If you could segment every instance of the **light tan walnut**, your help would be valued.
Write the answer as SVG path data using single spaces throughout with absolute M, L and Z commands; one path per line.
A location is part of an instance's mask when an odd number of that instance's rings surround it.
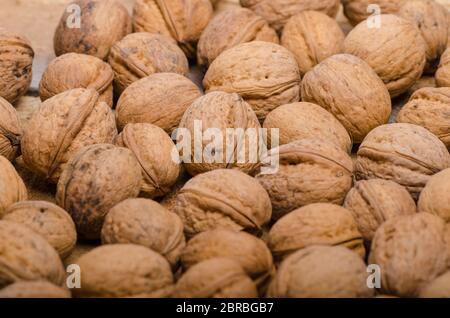
M 351 24 L 355 25 L 363 21 L 372 16 L 380 14 L 396 14 L 401 6 L 406 0 L 342 0 L 344 11 L 345 16 L 347 17 Z M 380 12 L 377 11 L 379 7 Z
M 440 63 L 435 75 L 437 87 L 450 87 L 450 48 L 447 48 L 441 57 Z
M 6 100 L 0 97 L 0 155 L 3 156 L 12 162 L 16 158 L 20 151 L 20 143 L 23 133 L 21 125 L 18 114 L 13 106 Z
M 427 212 L 438 216 L 448 223 L 450 223 L 450 167 L 438 173 L 431 177 L 422 191 L 420 195 L 418 203 L 418 207 L 419 211 L 423 212 Z
M 49 282 L 45 281 L 18 281 L 0 290 L 0 298 L 70 298 L 71 294 L 69 290 L 55 285 Z
M 446 272 L 438 277 L 422 288 L 419 294 L 419 298 L 450 298 L 450 272 Z
M 0 218 L 2 218 L 5 213 L 5 210 L 11 205 L 17 202 L 22 201 L 27 199 L 27 189 L 22 179 L 17 172 L 12 164 L 4 157 L 0 155 Z

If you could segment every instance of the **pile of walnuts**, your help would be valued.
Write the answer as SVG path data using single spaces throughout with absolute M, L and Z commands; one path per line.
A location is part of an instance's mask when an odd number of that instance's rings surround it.
M 40 107 L 24 125 L 13 106 L 30 88 L 34 50 L 24 37 L 0 29 L 0 297 L 367 297 L 386 296 L 409 297 L 450 297 L 450 47 L 450 13 L 434 0 L 243 0 L 233 8 L 215 10 L 218 1 L 202 0 L 167 1 L 136 0 L 132 16 L 118 0 L 74 0 L 81 10 L 81 28 L 68 27 L 68 13 L 64 12 L 54 34 L 54 47 L 57 57 L 48 66 L 39 82 Z M 222 162 L 204 161 L 177 148 L 180 128 L 195 135 L 201 122 L 200 133 L 214 128 L 233 151 L 232 155 L 211 149 Z M 249 159 L 254 140 L 247 136 L 241 145 L 225 133 L 230 129 L 256 129 L 260 140 L 264 129 L 278 131 L 279 138 L 271 137 L 256 148 L 268 150 L 256 162 Z M 35 201 L 17 166 L 23 164 L 35 179 L 51 188 L 55 201 Z M 71 265 L 79 266 L 79 286 L 68 286 L 66 268 Z M 340 7 L 354 28 L 346 35 L 336 20 Z M 202 86 L 189 79 L 190 67 L 197 65 L 204 71 Z M 417 83 L 424 75 L 436 77 L 435 85 L 418 89 Z M 189 140 L 189 149 L 209 147 L 211 139 Z M 399 112 L 392 112 L 398 97 L 409 99 Z M 375 282 L 369 283 L 368 265 L 376 265 Z M 368 14 L 368 6 L 380 9 L 381 16 Z M 263 170 L 276 161 L 277 169 L 267 174 Z M 244 149 L 244 161 L 237 161 L 238 151 Z

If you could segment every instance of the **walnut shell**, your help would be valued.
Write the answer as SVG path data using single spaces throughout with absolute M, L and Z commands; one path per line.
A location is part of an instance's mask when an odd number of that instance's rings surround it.
M 322 12 L 332 17 L 336 16 L 340 7 L 340 0 L 316 0 L 312 1 L 308 0 L 240 0 L 241 5 L 250 9 L 267 20 L 272 27 L 277 31 L 281 31 L 289 19 L 291 17 L 303 11 L 312 10 Z
M 434 134 L 450 149 L 450 88 L 445 87 L 437 88 L 427 87 L 429 88 L 422 88 L 414 92 L 406 105 L 404 105 L 397 116 L 396 121 L 400 123 L 406 123 L 415 124 L 426 128 Z
M 181 75 L 174 73 L 156 73 L 132 83 L 121 95 L 116 106 L 116 111 L 117 125 L 121 131 L 127 123 L 149 123 L 160 127 L 170 134 L 178 125 L 185 111 L 192 103 L 196 99 L 202 95 L 200 89 L 189 79 Z
M 256 170 L 258 163 L 258 158 L 254 158 L 255 153 L 257 155 L 260 148 L 258 141 L 263 138 L 259 131 L 261 127 L 255 114 L 249 104 L 244 101 L 238 94 L 216 91 L 218 92 L 211 92 L 195 100 L 187 110 L 180 121 L 177 139 L 177 144 L 187 142 L 187 146 L 191 148 L 190 153 L 182 153 L 185 168 L 191 175 L 195 175 L 216 169 L 233 168 L 251 174 Z M 227 129 L 239 129 L 248 130 L 255 133 L 255 139 L 250 137 L 250 134 L 244 135 L 241 140 L 235 133 L 231 136 L 227 133 Z M 208 135 L 208 130 L 213 129 L 221 132 L 220 140 L 216 144 L 215 139 L 216 137 Z M 200 128 L 203 134 L 201 150 L 199 149 L 196 140 Z M 211 158 L 205 156 L 206 150 L 213 147 L 210 152 Z M 239 146 L 239 142 L 245 142 L 245 149 Z M 200 151 L 201 159 L 200 163 L 197 159 Z M 232 148 L 228 147 L 228 144 L 233 144 Z M 200 122 L 201 127 L 197 128 Z M 180 136 L 184 137 L 180 141 Z M 190 136 L 190 140 L 186 139 Z
M 355 143 L 360 143 L 367 134 L 373 129 L 378 126 L 388 122 L 391 112 L 391 102 L 389 94 L 385 86 L 380 79 L 367 63 L 357 57 L 347 54 L 340 54 L 329 58 L 319 64 L 306 74 L 302 82 L 301 91 L 303 101 L 317 104 L 323 107 L 334 115 L 342 124 L 347 130 Z
M 311 246 L 296 252 L 285 259 L 281 264 L 277 273 L 268 290 L 268 297 L 287 298 L 314 298 L 333 297 L 331 298 L 343 297 L 347 298 L 354 297 L 369 297 L 373 295 L 373 290 L 368 288 L 366 284 L 367 275 L 366 270 L 366 265 L 359 255 L 344 247 L 340 246 Z
M 301 76 L 297 63 L 293 54 L 283 47 L 277 44 L 259 41 L 254 41 L 240 44 L 227 50 L 217 57 L 210 66 L 203 80 L 203 84 L 207 92 L 215 90 L 238 93 L 250 104 L 258 117 L 262 121 L 269 112 L 281 105 L 299 101 L 300 82 Z
M 71 89 L 78 88 L 89 88 L 94 89 L 100 94 L 99 101 L 107 103 L 111 108 L 113 105 L 113 84 L 114 74 L 110 65 L 93 56 L 83 54 L 71 53 L 67 53 L 53 60 L 48 66 L 43 75 L 39 85 L 39 94 L 42 102 L 58 94 Z
M 88 297 L 101 298 L 124 297 L 161 297 L 168 296 L 171 292 L 173 281 L 173 276 L 169 264 L 165 258 L 148 248 L 142 246 L 131 244 L 113 244 L 111 245 L 106 245 L 96 248 L 80 257 L 77 262 L 81 270 L 81 288 L 74 289 L 73 293 L 75 297 Z
M 450 87 L 450 48 L 449 48 L 444 51 L 444 52 L 441 57 L 440 63 L 435 75 L 437 87 Z M 450 35 L 450 30 L 449 33 Z
M 102 229 L 101 235 L 103 244 L 108 244 L 127 243 L 141 245 L 149 248 L 165 257 L 169 262 L 173 268 L 176 268 L 182 251 L 185 245 L 185 238 L 183 232 L 183 224 L 180 218 L 175 214 L 167 210 L 158 203 L 154 201 L 146 199 L 127 199 L 113 207 L 106 216 Z
M 132 152 L 128 149 L 107 144 L 100 144 L 82 148 L 68 163 L 62 174 L 57 186 L 56 203 L 72 215 L 79 237 L 86 239 L 96 239 L 100 238 L 101 229 L 106 215 L 110 209 L 123 200 L 138 196 L 142 178 L 140 166 Z
M 448 271 L 441 275 L 432 281 L 422 288 L 419 294 L 419 298 L 450 298 L 450 272 Z
M 182 50 L 178 47 L 173 39 L 160 34 L 140 33 L 134 33 L 127 36 L 112 46 L 109 58 L 109 62 L 112 67 L 115 74 L 114 84 L 118 94 L 122 93 L 129 85 L 138 80 L 154 73 L 160 73 L 164 72 L 177 73 L 186 76 L 189 70 L 188 61 Z
M 426 62 L 426 43 L 416 25 L 407 20 L 394 15 L 379 15 L 380 27 L 372 27 L 370 24 L 363 22 L 354 28 L 347 36 L 344 42 L 344 51 L 359 57 L 369 64 L 383 81 L 389 90 L 391 97 L 396 97 L 404 93 L 413 86 L 423 73 Z
M 0 29 L 0 96 L 9 102 L 14 103 L 23 95 L 27 92 L 30 86 L 32 78 L 32 65 L 34 56 L 34 52 L 29 41 L 20 35 L 8 32 L 4 29 Z
M 371 16 L 374 16 L 374 14 L 396 14 L 402 5 L 406 0 L 341 0 L 344 8 L 344 13 L 347 18 L 352 25 L 355 25 L 365 20 Z M 368 11 L 370 5 L 376 5 L 380 7 L 380 12 Z
M 12 161 L 16 158 L 20 151 L 20 141 L 23 133 L 18 115 L 14 107 L 6 100 L 0 97 L 0 155 L 5 157 L 9 160 Z
M 270 221 L 271 215 L 271 206 L 269 197 L 263 187 L 253 178 L 239 171 L 227 169 L 220 169 L 200 174 L 188 181 L 178 194 L 176 199 L 175 212 L 182 218 L 185 228 L 185 234 L 189 237 L 204 231 L 220 228 L 235 230 L 260 231 L 262 226 Z
M 267 162 L 279 161 L 278 171 L 270 174 L 258 174 L 256 177 L 269 194 L 272 203 L 273 211 L 272 219 L 276 220 L 288 213 L 303 206 L 314 203 L 327 203 L 342 204 L 347 193 L 351 189 L 353 181 L 353 162 L 348 154 L 333 144 L 319 139 L 303 139 L 272 149 Z
M 23 181 L 17 172 L 12 164 L 4 157 L 0 155 L 0 220 L 4 214 L 6 209 L 11 205 L 17 202 L 22 201 L 27 199 L 27 189 Z
M 141 32 L 158 33 L 172 38 L 177 41 L 179 46 L 181 47 L 188 57 L 195 57 L 197 41 L 213 15 L 213 8 L 210 0 L 180 0 L 172 1 L 150 0 L 136 0 L 133 12 L 133 25 L 135 32 Z
M 61 18 L 54 35 L 54 49 L 57 56 L 72 52 L 92 55 L 104 60 L 108 57 L 110 50 L 114 43 L 120 40 L 132 31 L 131 18 L 126 8 L 119 2 L 115 0 L 74 0 L 65 10 Z M 75 13 L 79 13 L 80 28 L 73 24 Z M 78 6 L 78 10 L 74 11 L 73 5 Z
M 450 223 L 450 195 L 449 197 L 450 189 L 450 168 L 442 171 L 438 173 L 431 177 L 422 191 L 419 198 L 418 205 L 418 210 L 422 212 L 427 212 L 438 216 L 445 220 L 448 223 Z
M 254 41 L 262 41 L 275 43 L 279 44 L 279 38 L 275 31 L 269 27 L 267 22 L 261 17 L 257 15 L 252 11 L 248 9 L 239 7 L 225 10 L 217 14 L 208 25 L 203 32 L 198 42 L 197 55 L 198 63 L 201 65 L 209 66 L 222 52 L 239 44 Z
M 332 55 L 338 54 L 343 52 L 343 47 L 345 36 L 337 21 L 323 13 L 315 11 L 304 11 L 290 18 L 284 27 L 281 39 L 281 44 L 293 53 L 299 66 L 302 77 L 316 65 Z
M 0 225 L 0 288 L 19 281 L 30 281 L 45 280 L 59 286 L 63 286 L 65 279 L 65 271 L 61 261 L 57 253 L 54 249 L 43 237 L 24 225 L 13 222 L 1 220 Z
M 247 275 L 238 262 L 227 258 L 212 258 L 199 263 L 191 267 L 178 281 L 175 287 L 173 297 L 178 298 L 254 298 L 258 297 L 258 293 L 255 284 Z
M 349 153 L 352 148 L 352 141 L 344 126 L 330 113 L 323 108 L 315 104 L 303 102 L 299 102 L 280 106 L 268 114 L 263 124 L 263 128 L 268 129 L 279 129 L 279 145 L 287 144 L 302 139 L 322 139 L 335 144 L 336 146 Z M 268 134 L 269 143 L 270 145 L 270 134 Z
M 49 282 L 45 281 L 18 281 L 0 290 L 0 298 L 70 298 L 71 294 L 69 290 L 55 285 Z
M 177 155 L 174 143 L 164 130 L 152 124 L 143 123 L 141 124 L 128 124 L 118 136 L 116 141 L 116 145 L 130 149 L 136 157 L 141 167 L 143 178 L 141 189 L 149 198 L 153 198 L 162 196 L 170 192 L 171 188 L 177 181 L 180 171 L 180 164 L 176 162 L 179 158 L 173 158 L 174 154 Z
M 438 217 L 427 213 L 417 213 L 417 214 L 405 216 L 400 216 L 387 221 L 378 228 L 372 243 L 371 253 L 369 257 L 369 263 L 379 265 L 381 269 L 381 291 L 391 295 L 406 297 L 413 297 L 417 296 L 421 288 L 446 270 L 446 254 L 444 253 L 446 245 L 444 240 L 445 222 Z
M 356 178 L 360 180 L 378 178 L 394 181 L 408 189 L 414 199 L 418 198 L 419 194 L 432 175 L 444 169 L 450 167 L 450 156 L 444 144 L 434 135 L 424 128 L 416 125 L 399 123 L 380 126 L 375 129 L 368 135 L 360 146 L 357 154 L 357 158 L 355 166 Z

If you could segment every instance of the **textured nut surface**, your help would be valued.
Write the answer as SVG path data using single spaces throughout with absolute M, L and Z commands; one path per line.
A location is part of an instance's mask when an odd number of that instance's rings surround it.
M 101 60 L 93 56 L 83 54 L 71 53 L 67 53 L 55 59 L 50 63 L 42 76 L 39 86 L 39 94 L 42 102 L 58 94 L 71 89 L 78 88 L 89 88 L 94 89 L 98 92 L 100 96 L 99 100 L 105 102 L 111 107 L 113 106 L 113 88 L 112 84 L 114 77 L 114 73 L 109 65 Z
M 360 143 L 367 134 L 373 129 L 378 126 L 388 122 L 391 111 L 391 102 L 389 94 L 385 86 L 380 79 L 367 63 L 357 57 L 347 54 L 340 54 L 331 57 L 319 64 L 306 74 L 302 82 L 301 89 L 302 100 L 320 105 L 333 114 L 342 124 L 345 127 L 355 143 Z
M 181 252 L 185 245 L 185 238 L 183 232 L 183 224 L 180 218 L 175 214 L 167 210 L 158 203 L 154 201 L 146 199 L 128 199 L 113 207 L 106 216 L 104 224 L 102 228 L 102 243 L 107 244 L 128 243 L 142 245 L 149 248 L 165 257 L 173 267 L 177 266 Z
M 316 65 L 332 55 L 342 53 L 345 36 L 337 21 L 323 13 L 315 11 L 305 11 L 296 15 L 289 19 L 283 31 L 281 39 L 281 44 L 293 53 L 297 61 L 302 76 L 310 70 Z
M 444 235 L 445 227 L 445 222 L 438 217 L 428 213 L 418 213 L 414 215 L 400 216 L 387 221 L 378 229 L 373 240 L 369 260 L 369 264 L 379 264 L 381 271 L 381 291 L 391 295 L 406 297 L 412 297 L 417 296 L 421 288 L 446 270 L 446 259 Z
M 70 298 L 71 296 L 70 291 L 46 281 L 18 281 L 0 290 L 0 298 Z
M 379 15 L 380 21 L 380 28 L 372 28 L 369 23 L 363 22 L 354 28 L 347 36 L 344 42 L 344 51 L 359 57 L 365 61 L 371 66 L 386 85 L 392 98 L 396 97 L 407 91 L 422 75 L 426 62 L 426 43 L 416 25 L 407 20 L 394 15 L 383 15 Z
M 450 168 L 442 171 L 438 173 L 431 177 L 422 191 L 419 198 L 418 205 L 418 210 L 422 212 L 426 212 L 437 215 L 443 219 L 448 223 L 450 223 L 450 195 L 449 197 L 450 189 Z
M 65 271 L 61 261 L 57 253 L 54 249 L 43 237 L 24 225 L 12 222 L 2 220 L 0 223 L 0 288 L 19 281 L 27 281 L 46 280 L 55 284 L 55 285 L 62 286 L 65 280 Z
M 444 169 L 450 167 L 450 156 L 444 144 L 434 135 L 424 128 L 416 125 L 401 123 L 395 123 L 381 126 L 373 130 L 365 139 L 359 148 L 355 165 L 356 175 L 357 179 L 368 179 L 379 178 L 393 181 L 407 188 L 415 200 L 417 199 L 421 191 L 432 175 Z
M 450 272 L 446 272 L 432 281 L 420 290 L 419 297 L 424 298 L 450 298 Z
M 32 78 L 32 65 L 34 56 L 34 52 L 29 41 L 20 35 L 8 32 L 5 30 L 0 28 L 0 96 L 8 101 L 8 102 L 13 103 L 17 101 L 19 97 L 25 94 L 30 86 Z
M 247 275 L 240 265 L 236 261 L 226 258 L 213 258 L 199 263 L 191 267 L 178 281 L 175 287 L 173 296 L 177 298 L 253 298 L 258 296 L 257 290 L 255 284 Z
M 166 297 L 170 294 L 173 281 L 173 276 L 168 262 L 164 257 L 148 248 L 142 246 L 131 244 L 114 244 L 110 245 L 106 245 L 96 248 L 80 257 L 77 262 L 81 270 L 81 288 L 73 290 L 74 297 L 93 297 L 97 298 L 116 297 Z
M 80 27 L 74 27 L 73 23 L 67 23 L 73 20 L 73 10 L 66 9 L 63 14 L 55 32 L 54 39 L 54 48 L 57 56 L 70 52 L 81 53 L 95 56 L 101 59 L 106 59 L 114 43 L 120 40 L 132 31 L 131 18 L 126 8 L 119 2 L 115 0 L 76 0 L 71 3 L 79 6 L 80 10 Z
M 43 102 L 39 110 L 35 112 L 28 123 L 23 135 L 21 146 L 24 161 L 27 167 L 36 173 L 56 183 L 68 160 L 73 157 L 78 150 L 85 146 L 100 143 L 112 143 L 117 134 L 114 116 L 110 108 L 106 103 L 100 102 L 98 93 L 92 89 L 77 88 L 59 94 Z
M 268 296 L 285 298 L 292 297 L 296 298 L 337 297 L 371 297 L 373 294 L 373 290 L 368 288 L 366 284 L 367 277 L 366 270 L 366 266 L 360 256 L 349 249 L 339 246 L 334 247 L 328 246 L 310 246 L 291 255 L 282 262 L 277 273 L 268 290 Z
M 299 101 L 299 86 L 301 77 L 297 63 L 293 54 L 283 47 L 277 44 L 259 41 L 240 44 L 227 50 L 217 57 L 210 66 L 204 78 L 203 84 L 207 92 L 215 90 L 238 93 L 250 104 L 260 120 L 264 120 L 265 116 L 272 110 L 281 105 Z
M 20 146 L 20 141 L 23 133 L 17 112 L 13 107 L 8 101 L 1 97 L 0 98 L 0 155 L 5 157 L 11 161 L 15 159 L 18 153 Z
M 0 155 L 0 219 L 4 214 L 6 209 L 11 205 L 17 202 L 27 199 L 27 190 L 23 181 L 17 172 L 12 164 L 4 157 Z
M 136 197 L 139 193 L 142 177 L 141 168 L 132 152 L 128 149 L 107 144 L 98 144 L 81 149 L 69 162 L 62 174 L 57 186 L 56 203 L 72 215 L 79 237 L 87 239 L 99 239 L 105 216 L 113 206 L 126 199 Z
M 242 43 L 254 41 L 261 41 L 279 43 L 279 39 L 276 33 L 263 18 L 257 15 L 249 9 L 239 7 L 237 8 L 231 8 L 217 14 L 211 21 L 205 29 L 200 38 L 198 43 L 197 54 L 199 64 L 208 66 L 223 52 L 228 49 Z
M 146 123 L 140 124 L 128 124 L 119 135 L 116 141 L 117 146 L 125 147 L 131 150 L 136 157 L 141 167 L 143 179 L 141 189 L 148 197 L 153 198 L 162 196 L 168 193 L 177 180 L 180 172 L 180 164 L 173 157 L 172 153 L 175 149 L 174 143 L 164 130 L 154 125 Z
M 342 0 L 344 11 L 345 16 L 347 17 L 351 24 L 355 25 L 366 19 L 370 16 L 374 14 L 375 7 L 371 7 L 374 9 L 370 11 L 368 9 L 370 5 L 378 5 L 382 14 L 396 14 L 401 6 L 406 0 Z
M 275 220 L 296 209 L 309 204 L 322 202 L 327 203 L 342 204 L 347 193 L 351 189 L 353 181 L 353 162 L 349 155 L 335 145 L 319 139 L 303 139 L 272 149 L 268 162 L 272 162 L 279 156 L 279 167 L 277 172 L 270 174 L 258 174 L 257 179 L 269 194 L 273 209 L 273 219 Z
M 177 46 L 175 41 L 167 36 L 142 32 L 143 33 L 132 33 L 113 45 L 109 58 L 109 63 L 112 67 L 115 74 L 114 84 L 119 94 L 132 83 L 142 78 L 155 73 L 169 72 L 184 75 L 188 74 L 188 61 L 182 50 Z
M 177 196 L 175 207 L 175 212 L 182 218 L 185 228 L 185 235 L 192 236 L 201 232 L 218 228 L 222 228 L 234 230 L 246 230 L 251 231 L 260 230 L 262 226 L 270 220 L 271 216 L 271 205 L 269 197 L 263 187 L 253 178 L 241 172 L 227 169 L 220 169 L 200 174 L 188 181 Z
M 441 57 L 440 64 L 437 71 L 435 76 L 436 78 L 436 83 L 438 87 L 450 87 L 450 48 L 449 48 L 447 49 L 446 49 Z
M 192 103 L 196 99 L 202 95 L 198 87 L 189 79 L 181 75 L 174 73 L 156 73 L 135 82 L 128 87 L 121 95 L 117 104 L 116 109 L 117 124 L 120 131 L 129 123 L 149 123 L 160 127 L 170 134 L 178 125 L 185 111 Z

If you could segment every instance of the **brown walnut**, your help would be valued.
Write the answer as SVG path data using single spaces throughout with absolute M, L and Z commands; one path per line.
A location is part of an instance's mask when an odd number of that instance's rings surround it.
M 450 87 L 450 48 L 447 48 L 441 57 L 440 63 L 435 75 L 437 87 Z M 450 35 L 450 30 L 449 33 Z
M 419 198 L 418 205 L 418 210 L 422 212 L 427 212 L 438 216 L 448 223 L 450 223 L 450 167 L 438 173 L 431 177 L 422 191 Z
M 17 172 L 12 164 L 4 157 L 0 155 L 0 220 L 5 213 L 5 210 L 11 205 L 17 202 L 22 201 L 27 199 L 27 189 L 23 181 Z
M 18 281 L 0 290 L 0 298 L 70 298 L 71 294 L 69 290 L 55 285 L 49 282 L 45 281 Z
M 361 22 L 372 16 L 375 14 L 396 14 L 405 0 L 342 0 L 345 15 L 352 25 L 356 25 Z M 374 11 L 375 7 L 374 6 L 370 12 L 370 5 L 375 5 L 379 7 L 381 12 Z
M 12 161 L 16 158 L 20 151 L 20 143 L 22 136 L 23 131 L 22 130 L 18 114 L 11 104 L 6 100 L 0 97 L 0 155 L 5 157 L 9 160 Z
M 448 271 L 441 275 L 432 281 L 422 288 L 419 294 L 419 298 L 450 298 L 450 272 Z

